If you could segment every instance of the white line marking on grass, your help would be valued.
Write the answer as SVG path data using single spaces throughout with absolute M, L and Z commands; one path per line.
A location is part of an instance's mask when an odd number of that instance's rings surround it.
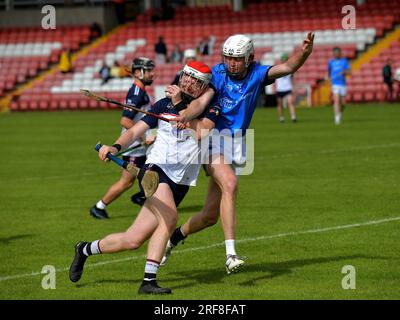
M 387 222 L 400 221 L 400 215 L 399 217 L 395 217 L 378 220 L 373 220 L 365 222 L 359 223 L 336 226 L 323 228 L 313 229 L 301 231 L 288 232 L 267 236 L 262 236 L 251 238 L 236 240 L 237 243 L 244 243 L 256 241 L 300 235 L 307 234 L 328 232 L 329 231 L 341 230 L 365 226 L 381 224 Z M 135 260 L 145 258 L 147 255 L 142 255 L 140 256 L 131 257 L 120 259 L 108 260 L 91 264 L 86 264 L 85 267 L 97 267 L 103 265 L 111 264 Z M 175 250 L 174 254 L 180 253 L 191 252 L 210 249 L 216 247 L 222 246 L 226 243 L 221 242 L 210 245 L 198 247 L 179 250 Z M 0 281 L 4 281 L 40 275 L 43 274 L 40 272 L 34 272 L 30 273 L 15 275 L 0 277 Z M 69 271 L 69 266 L 68 268 L 56 269 L 56 272 L 60 272 Z

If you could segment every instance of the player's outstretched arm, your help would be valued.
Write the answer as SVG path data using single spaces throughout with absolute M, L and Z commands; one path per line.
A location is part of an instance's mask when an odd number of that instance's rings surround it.
M 315 33 L 309 32 L 306 39 L 303 42 L 302 46 L 300 50 L 296 51 L 296 53 L 284 63 L 276 65 L 271 68 L 268 73 L 268 79 L 275 79 L 296 72 L 304 63 L 307 59 L 311 53 L 313 48 L 314 34 Z
M 149 125 L 143 121 L 140 120 L 132 127 L 128 130 L 123 133 L 116 141 L 115 144 L 121 145 L 121 149 L 125 149 L 128 146 L 135 140 L 142 136 L 149 127 Z M 104 161 L 108 158 L 106 157 L 109 152 L 114 155 L 115 154 L 119 151 L 116 147 L 104 145 L 100 148 L 99 153 L 99 158 Z

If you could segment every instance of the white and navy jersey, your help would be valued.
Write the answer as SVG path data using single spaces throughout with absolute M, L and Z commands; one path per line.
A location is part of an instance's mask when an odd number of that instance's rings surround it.
M 291 74 L 284 76 L 275 80 L 276 86 L 276 91 L 279 92 L 284 92 L 291 91 L 293 90 L 292 79 L 293 75 Z
M 140 120 L 148 124 L 152 129 L 158 125 L 157 138 L 152 149 L 148 152 L 146 163 L 150 163 L 155 164 L 162 169 L 169 178 L 175 183 L 190 186 L 195 186 L 202 160 L 200 151 L 201 145 L 192 129 L 178 130 L 169 123 L 147 115 Z M 174 119 L 180 112 L 172 105 L 170 98 L 164 98 L 155 103 L 150 111 L 166 118 Z M 216 97 L 206 109 L 197 119 L 206 118 L 216 123 L 220 113 Z
M 147 112 L 151 107 L 152 103 L 152 99 L 148 95 L 143 87 L 138 83 L 134 82 L 131 87 L 127 94 L 126 101 L 125 103 L 134 107 L 142 109 Z M 123 108 L 122 117 L 128 118 L 135 123 L 139 121 L 145 114 L 127 108 Z M 124 153 L 123 156 L 139 157 L 146 155 L 147 146 L 143 146 L 135 149 L 131 151 Z M 142 143 L 142 139 L 136 139 L 129 147 L 140 145 Z M 125 132 L 126 128 L 122 128 L 121 134 Z

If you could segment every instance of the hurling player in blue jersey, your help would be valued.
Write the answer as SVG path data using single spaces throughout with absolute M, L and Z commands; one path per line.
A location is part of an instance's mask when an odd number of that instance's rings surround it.
M 88 256 L 95 254 L 120 252 L 126 250 L 133 250 L 138 248 L 149 238 L 144 278 L 139 290 L 139 294 L 166 294 L 171 293 L 171 289 L 159 287 L 156 281 L 156 274 L 168 240 L 175 228 L 178 219 L 177 207 L 188 191 L 190 186 L 194 186 L 201 166 L 202 149 L 199 140 L 205 137 L 207 131 L 214 128 L 218 118 L 219 109 L 215 98 L 204 111 L 196 118 L 189 122 L 189 128 L 178 131 L 173 122 L 168 122 L 146 115 L 118 138 L 113 146 L 103 146 L 99 151 L 99 157 L 104 161 L 108 152 L 115 154 L 120 149 L 127 146 L 150 128 L 158 127 L 157 138 L 148 153 L 146 163 L 138 175 L 139 181 L 146 170 L 158 172 L 159 182 L 156 192 L 146 200 L 134 222 L 125 232 L 111 234 L 99 240 L 77 243 L 75 249 L 75 257 L 70 268 L 70 280 L 75 282 L 80 279 L 83 272 L 84 264 Z M 207 88 L 212 76 L 211 69 L 202 62 L 192 61 L 184 67 L 178 86 L 168 89 L 171 97 L 159 100 L 150 111 L 173 121 L 187 105 L 187 101 L 194 99 L 201 95 Z
M 191 234 L 213 225 L 221 218 L 226 248 L 226 261 L 225 266 L 228 274 L 234 272 L 244 264 L 243 258 L 237 255 L 235 247 L 236 229 L 236 211 L 235 206 L 238 181 L 237 176 L 240 172 L 240 168 L 246 160 L 242 152 L 244 148 L 235 148 L 239 143 L 245 144 L 245 132 L 249 125 L 253 115 L 259 95 L 265 86 L 271 83 L 277 78 L 296 72 L 304 63 L 312 51 L 314 34 L 310 32 L 298 50 L 284 63 L 272 66 L 264 66 L 254 61 L 254 51 L 252 39 L 244 35 L 235 35 L 228 38 L 224 43 L 222 53 L 224 61 L 213 67 L 213 74 L 212 83 L 218 95 L 218 103 L 221 108 L 221 115 L 216 125 L 219 130 L 229 129 L 234 137 L 238 131 L 244 136 L 235 144 L 228 160 L 226 152 L 222 153 L 223 147 L 213 142 L 211 151 L 213 157 L 207 167 L 207 172 L 211 177 L 209 182 L 208 191 L 203 210 L 190 218 L 187 222 L 175 230 L 168 243 L 162 264 L 165 264 L 174 246 Z M 183 124 L 197 115 L 202 111 L 216 92 L 211 88 L 191 103 L 181 116 L 180 120 Z
M 126 101 L 127 104 L 148 111 L 153 104 L 144 87 L 152 85 L 155 74 L 155 65 L 154 61 L 144 57 L 134 58 L 132 65 L 132 73 L 134 81 L 127 94 Z M 90 209 L 90 213 L 94 218 L 101 219 L 105 219 L 109 218 L 106 207 L 132 186 L 137 175 L 138 170 L 136 172 L 123 169 L 119 180 L 111 186 L 109 188 L 104 196 Z M 143 145 L 129 152 L 123 154 L 123 159 L 131 163 L 137 168 L 141 168 L 146 159 L 146 154 L 147 146 L 154 142 L 155 137 L 148 132 L 146 132 Z M 124 107 L 120 121 L 122 128 L 122 132 L 130 128 L 143 117 L 143 114 Z M 138 204 L 142 205 L 145 199 L 141 192 L 132 195 L 132 201 Z M 132 143 L 131 147 L 141 145 L 143 141 L 142 136 Z
M 350 75 L 350 68 L 349 64 L 348 59 L 342 56 L 341 50 L 338 46 L 333 49 L 333 54 L 334 58 L 329 61 L 328 65 L 328 69 L 329 77 L 331 81 L 332 89 L 334 113 L 335 117 L 335 124 L 339 125 L 341 122 L 342 114 L 345 101 L 346 91 L 346 76 Z

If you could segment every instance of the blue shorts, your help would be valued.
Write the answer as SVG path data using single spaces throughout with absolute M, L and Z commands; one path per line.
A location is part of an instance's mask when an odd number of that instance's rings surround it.
M 170 188 L 173 194 L 176 207 L 178 207 L 186 195 L 189 190 L 189 186 L 187 185 L 178 184 L 171 180 L 165 173 L 161 168 L 156 165 L 152 164 L 145 164 L 141 169 L 138 175 L 140 189 L 142 194 L 144 194 L 144 191 L 141 184 L 142 179 L 144 174 L 146 170 L 150 170 L 155 171 L 158 173 L 159 177 L 159 183 L 166 183 Z

